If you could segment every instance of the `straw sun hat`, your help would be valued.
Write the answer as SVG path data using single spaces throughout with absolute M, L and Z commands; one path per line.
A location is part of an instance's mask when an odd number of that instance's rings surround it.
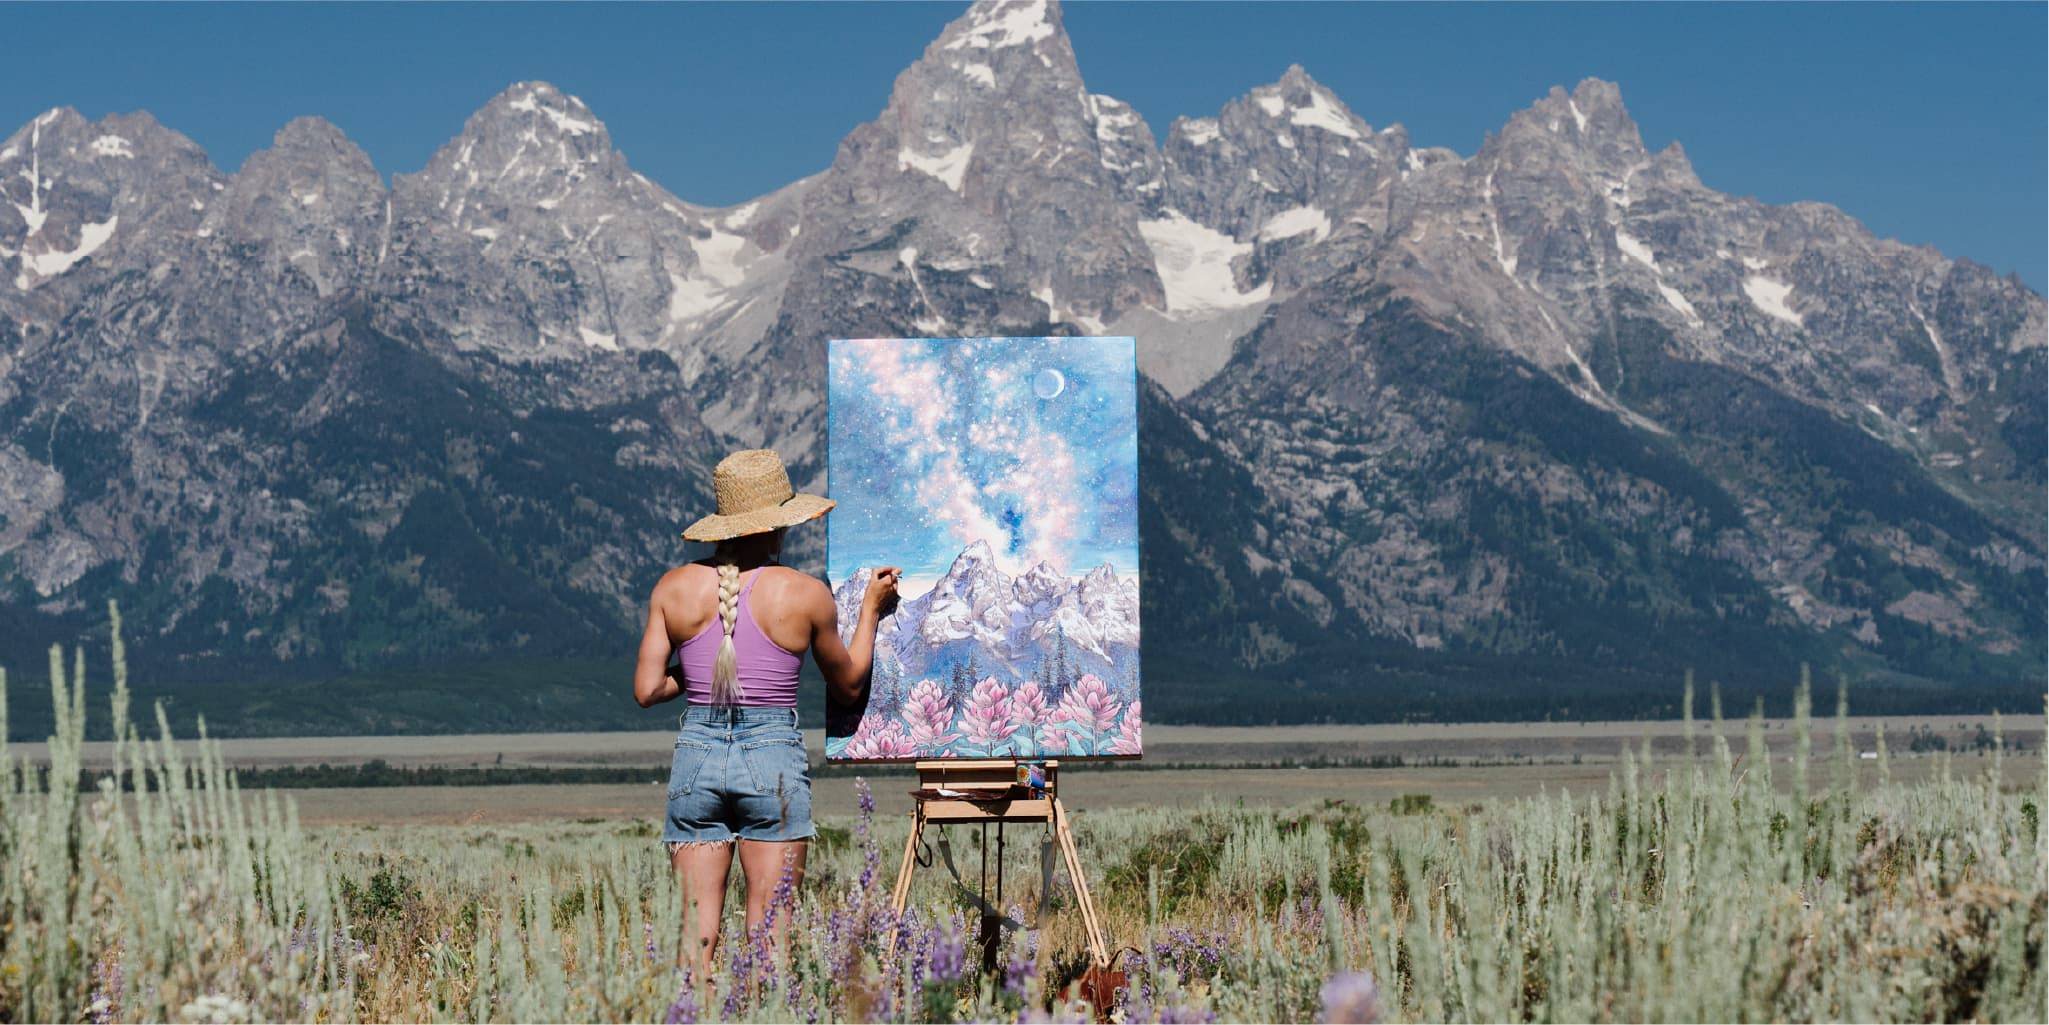
M 819 496 L 794 492 L 781 458 L 771 449 L 737 451 L 718 463 L 712 474 L 718 512 L 701 518 L 683 531 L 683 538 L 694 541 L 715 542 L 792 526 L 821 516 L 835 506 L 835 501 Z

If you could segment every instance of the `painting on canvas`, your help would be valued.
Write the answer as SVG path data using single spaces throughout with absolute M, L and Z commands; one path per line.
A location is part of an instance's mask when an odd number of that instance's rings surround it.
M 829 346 L 828 491 L 839 505 L 828 521 L 828 576 L 835 586 L 843 635 L 852 636 L 869 567 L 892 564 L 902 569 L 898 608 L 878 630 L 873 678 L 865 708 L 829 711 L 826 757 L 854 761 L 1005 757 L 1133 757 L 1141 751 L 1135 343 L 1132 338 L 835 339 Z

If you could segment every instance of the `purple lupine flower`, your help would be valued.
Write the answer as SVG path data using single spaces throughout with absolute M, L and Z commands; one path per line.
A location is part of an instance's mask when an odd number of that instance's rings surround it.
M 1024 942 L 1012 944 L 1003 975 L 1003 984 L 1006 991 L 1021 999 L 1027 997 L 1031 980 L 1036 976 L 1036 964 L 1037 930 L 1024 930 Z M 1013 905 L 1009 916 L 1016 921 L 1023 921 L 1023 908 Z
M 786 855 L 778 881 L 765 911 L 763 923 L 760 930 L 765 936 L 777 920 L 778 910 L 793 909 L 795 904 L 795 863 L 793 858 Z
M 1110 753 L 1120 755 L 1142 755 L 1141 734 L 1142 724 L 1141 715 L 1142 701 L 1134 700 L 1126 709 L 1115 738 L 1111 744 Z
M 1153 967 L 1171 969 L 1181 980 L 1207 979 L 1212 977 L 1222 968 L 1228 943 L 1223 932 L 1210 932 L 1199 935 L 1184 927 L 1176 926 L 1168 929 L 1163 939 L 1155 942 L 1151 962 Z
M 644 924 L 645 953 L 648 960 L 652 962 L 660 959 L 653 923 L 649 921 Z
M 1322 1009 L 1319 1021 L 1326 1023 L 1375 1023 L 1380 1021 L 1381 1009 L 1377 985 L 1371 974 L 1365 971 L 1340 972 L 1330 978 L 1321 989 Z
M 1168 1025 L 1211 1025 L 1218 1020 L 1213 1009 L 1190 1003 L 1170 1003 L 1164 1006 L 1151 1008 L 1151 1013 L 1137 1019 Z
M 976 684 L 962 713 L 963 732 L 968 740 L 985 751 L 992 752 L 1000 745 L 1006 744 L 1017 728 L 1011 720 L 1009 690 L 993 677 L 987 677 Z
M 909 730 L 910 739 L 920 753 L 938 753 L 959 736 L 948 729 L 952 723 L 954 712 L 951 702 L 947 699 L 944 688 L 936 681 L 928 679 L 921 681 L 912 688 L 904 703 L 902 717 Z
M 698 1019 L 700 1012 L 696 988 L 690 974 L 686 970 L 683 974 L 682 985 L 675 999 L 666 1011 L 664 1018 L 665 1025 L 693 1025 Z
M 928 936 L 927 960 L 930 978 L 950 982 L 960 979 L 966 972 L 965 936 L 952 927 L 942 930 L 935 926 Z

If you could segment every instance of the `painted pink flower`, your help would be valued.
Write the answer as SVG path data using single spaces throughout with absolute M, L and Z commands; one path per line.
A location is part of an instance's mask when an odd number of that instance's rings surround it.
M 1135 700 L 1127 707 L 1109 752 L 1116 755 L 1138 755 L 1142 753 L 1141 736 L 1142 723 L 1141 714 L 1142 701 Z
M 992 753 L 997 746 L 1006 743 L 1017 728 L 1011 723 L 1010 696 L 1007 688 L 992 676 L 982 680 L 976 685 L 962 713 L 962 725 L 965 738 L 977 746 Z
M 1010 721 L 1014 728 L 1036 727 L 1046 722 L 1048 714 L 1047 701 L 1044 691 L 1036 680 L 1027 680 L 1018 686 L 1009 701 Z
M 1093 674 L 1084 674 L 1064 695 L 1052 717 L 1054 721 L 1070 723 L 1080 732 L 1100 733 L 1113 729 L 1122 705 L 1101 679 Z
M 848 742 L 844 750 L 844 757 L 858 759 L 910 758 L 918 755 L 916 746 L 905 732 L 903 724 L 892 720 L 878 725 L 876 720 L 864 719 L 862 725 Z
M 1038 681 L 1028 680 L 1019 685 L 1009 698 L 1010 725 L 1015 733 L 1021 754 L 1038 754 L 1042 747 L 1041 727 L 1046 723 L 1049 713 L 1045 694 Z
M 959 736 L 948 730 L 954 715 L 951 702 L 946 698 L 944 688 L 936 681 L 928 679 L 919 682 L 911 690 L 904 703 L 901 716 L 908 729 L 910 739 L 921 753 L 937 754 Z
M 1043 755 L 1059 755 L 1064 753 L 1079 754 L 1086 752 L 1071 747 L 1073 738 L 1069 730 L 1056 726 L 1047 726 L 1039 731 L 1039 746 L 1036 753 Z

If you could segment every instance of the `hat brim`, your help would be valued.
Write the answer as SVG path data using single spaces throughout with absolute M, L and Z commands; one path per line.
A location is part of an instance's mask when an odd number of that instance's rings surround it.
M 796 525 L 822 516 L 837 505 L 835 501 L 821 496 L 798 493 L 778 505 L 731 515 L 708 515 L 693 523 L 681 533 L 686 540 L 712 542 L 727 540 Z

